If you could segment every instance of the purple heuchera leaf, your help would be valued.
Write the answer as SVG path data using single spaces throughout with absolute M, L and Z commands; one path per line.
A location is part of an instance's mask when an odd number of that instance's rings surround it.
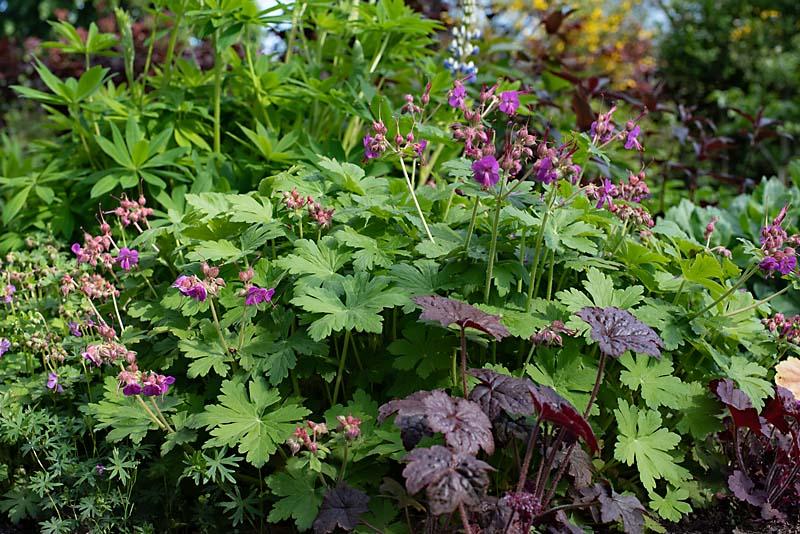
M 329 488 L 326 492 L 317 517 L 313 524 L 315 534 L 330 534 L 339 528 L 349 531 L 354 530 L 360 521 L 360 516 L 368 511 L 369 497 L 363 492 L 344 483 L 340 483 L 335 488 Z
M 712 391 L 729 410 L 733 420 L 735 428 L 739 428 L 746 427 L 757 433 L 760 433 L 762 425 L 757 411 L 753 406 L 751 401 L 747 394 L 737 388 L 734 382 L 730 379 L 714 380 L 710 385 Z
M 601 308 L 597 307 L 586 307 L 575 314 L 591 326 L 591 336 L 598 344 L 600 349 L 604 354 L 615 357 L 619 357 L 627 350 L 647 354 L 659 358 L 661 354 L 660 350 L 663 346 L 663 341 L 651 328 L 637 319 L 629 312 L 618 308 L 612 307 Z
M 499 317 L 486 313 L 475 307 L 463 302 L 435 295 L 415 297 L 413 301 L 423 309 L 420 319 L 438 322 L 447 329 L 452 323 L 464 328 L 468 327 L 480 330 L 500 340 L 510 335 L 509 331 L 500 321 Z
M 762 490 L 754 490 L 754 483 L 745 473 L 739 470 L 735 470 L 728 478 L 728 484 L 729 488 L 735 497 L 754 506 L 760 506 L 764 504 L 766 500 L 766 496 Z
M 494 451 L 494 442 L 491 430 L 491 423 L 478 404 L 462 398 L 453 398 L 441 391 L 435 391 L 423 400 L 426 410 L 428 424 L 432 431 L 444 434 L 447 444 L 456 451 L 475 454 L 481 449 L 491 455 Z
M 643 532 L 645 508 L 635 496 L 629 495 L 622 495 L 616 492 L 612 488 L 610 496 L 604 491 L 597 497 L 600 504 L 600 512 L 601 520 L 605 523 L 622 520 L 624 531 L 628 534 Z
M 408 463 L 403 472 L 406 482 L 406 488 L 410 494 L 415 494 L 425 488 L 431 513 L 435 515 L 451 513 L 461 504 L 471 507 L 476 505 L 481 501 L 489 482 L 488 473 L 494 469 L 488 464 L 470 455 L 456 452 L 442 446 L 412 450 L 405 459 Z
M 404 399 L 392 400 L 379 408 L 379 421 L 383 421 L 393 413 L 398 413 L 394 424 L 400 428 L 405 448 L 413 448 L 423 436 L 438 432 L 444 434 L 446 442 L 456 450 L 468 453 L 477 453 L 481 448 L 490 454 L 494 452 L 494 443 L 491 431 L 491 423 L 478 404 L 459 398 L 453 398 L 440 389 L 429 392 L 417 392 Z
M 532 415 L 533 411 L 533 404 L 531 398 L 530 389 L 533 384 L 530 380 L 505 375 L 486 369 L 470 369 L 468 373 L 477 378 L 480 382 L 471 392 L 469 398 L 480 405 L 486 415 L 494 422 L 503 411 L 512 416 Z
M 599 447 L 595 436 L 589 424 L 586 420 L 569 401 L 562 397 L 551 388 L 546 386 L 538 386 L 531 384 L 530 392 L 535 411 L 542 419 L 564 427 L 570 432 L 583 439 L 594 453 L 598 451 Z

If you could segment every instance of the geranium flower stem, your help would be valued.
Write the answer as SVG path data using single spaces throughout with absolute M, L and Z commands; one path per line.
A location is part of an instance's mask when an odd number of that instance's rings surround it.
M 501 193 L 495 198 L 496 202 L 493 221 L 492 224 L 492 233 L 489 257 L 485 288 L 484 289 L 484 302 L 488 304 L 489 298 L 491 291 L 491 285 L 495 260 L 497 244 L 497 237 L 500 214 L 502 206 L 501 197 L 503 185 L 501 183 Z
M 548 221 L 555 197 L 556 188 L 553 186 L 550 191 L 548 197 L 546 210 L 543 216 L 541 225 L 537 234 L 533 261 L 530 272 L 529 281 L 529 286 L 526 304 L 525 311 L 529 311 L 533 299 L 538 268 L 543 240 L 544 232 Z
M 222 345 L 227 356 L 229 353 L 229 348 L 223 334 L 214 303 L 213 298 L 209 298 L 209 302 L 213 320 L 218 334 Z
M 167 420 L 165 416 L 158 406 L 153 397 L 150 397 L 151 404 L 153 405 L 156 411 L 157 416 L 162 420 L 167 429 L 170 433 L 174 433 L 175 431 L 171 426 Z
M 119 309 L 114 293 L 112 292 L 111 297 L 112 295 L 112 300 L 115 312 L 118 322 L 120 326 L 120 333 L 124 333 L 125 329 L 121 316 Z
M 166 428 L 163 423 L 147 405 L 142 398 L 138 395 L 135 396 L 139 403 L 144 409 L 152 421 L 156 423 L 159 428 L 166 431 Z
M 791 285 L 787 285 L 787 286 L 775 293 L 763 299 L 758 300 L 753 303 L 752 304 L 736 310 L 723 314 L 723 317 L 729 317 L 737 315 L 756 308 L 769 301 L 783 294 L 787 291 L 793 287 Z
M 413 183 L 408 174 L 402 155 L 399 159 L 400 161 L 402 171 L 406 180 L 409 191 L 421 220 L 427 235 L 431 242 L 435 244 L 435 241 L 431 233 L 425 218 L 418 201 Z
M 221 100 L 223 60 L 218 48 L 218 31 L 214 35 L 212 45 L 214 49 L 214 123 L 213 131 L 214 133 L 214 153 L 220 155 L 221 139 Z
M 346 330 L 341 354 L 332 398 L 332 405 L 336 405 L 343 375 L 351 334 L 350 330 Z
M 735 291 L 741 287 L 748 279 L 754 275 L 758 268 L 758 266 L 756 265 L 751 267 L 746 271 L 742 275 L 737 282 L 732 285 L 726 292 L 701 310 L 689 316 L 687 320 L 690 321 L 708 311 L 718 304 L 722 302 L 730 296 Z
M 471 239 L 475 226 L 477 215 L 478 210 L 480 202 L 479 197 L 476 196 L 471 217 L 470 223 L 468 228 L 464 246 L 465 254 L 466 255 L 468 254 L 469 246 Z

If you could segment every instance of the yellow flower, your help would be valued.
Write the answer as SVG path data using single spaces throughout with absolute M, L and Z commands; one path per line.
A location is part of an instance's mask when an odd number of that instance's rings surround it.
M 776 372 L 775 381 L 778 386 L 783 387 L 791 391 L 796 400 L 800 400 L 800 359 L 794 357 L 790 357 L 776 366 Z

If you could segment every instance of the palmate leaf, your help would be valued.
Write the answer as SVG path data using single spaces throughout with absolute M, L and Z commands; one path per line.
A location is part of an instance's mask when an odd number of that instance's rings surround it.
M 406 302 L 406 297 L 399 291 L 388 286 L 388 279 L 384 277 L 371 278 L 368 274 L 360 272 L 353 276 L 349 275 L 343 278 L 339 288 L 311 287 L 306 289 L 305 293 L 292 299 L 291 303 L 310 313 L 323 315 L 313 321 L 309 329 L 309 335 L 316 341 L 321 341 L 335 331 L 352 330 L 359 332 L 381 333 L 384 318 L 379 314 L 383 309 L 401 305 Z
M 719 404 L 711 397 L 707 388 L 699 382 L 691 382 L 686 384 L 687 392 L 687 403 L 680 410 L 681 418 L 676 427 L 678 431 L 684 434 L 689 434 L 696 440 L 704 440 L 709 434 L 720 431 L 722 427 L 721 421 L 717 416 L 719 412 Z
M 340 252 L 337 241 L 332 236 L 325 236 L 319 242 L 303 239 L 294 242 L 295 252 L 279 259 L 277 263 L 281 268 L 286 270 L 291 274 L 304 276 L 297 282 L 307 286 L 318 285 L 326 285 L 343 277 L 337 273 L 350 259 L 350 254 L 346 252 Z
M 413 495 L 425 488 L 432 515 L 438 515 L 453 512 L 461 503 L 470 507 L 479 503 L 489 482 L 488 473 L 494 470 L 490 465 L 468 454 L 456 453 L 439 445 L 428 448 L 416 449 L 410 452 L 405 459 L 408 463 L 403 472 L 408 492 Z
M 266 382 L 263 378 L 258 377 L 249 382 L 247 391 L 244 384 L 228 380 L 222 382 L 219 404 L 207 406 L 204 412 L 197 415 L 194 426 L 207 428 L 213 437 L 206 442 L 205 447 L 225 446 L 236 447 L 239 452 L 246 455 L 246 459 L 256 467 L 261 467 L 294 430 L 296 422 L 310 413 L 306 408 L 293 404 L 288 404 L 272 409 L 282 399 L 277 389 L 268 389 Z
M 566 349 L 559 351 L 544 349 L 539 349 L 534 363 L 526 365 L 525 373 L 537 384 L 551 387 L 575 406 L 586 406 L 596 378 L 597 370 L 597 361 L 575 350 Z M 595 403 L 592 407 L 592 414 L 599 413 L 599 406 Z
M 629 286 L 624 289 L 615 289 L 612 279 L 596 268 L 590 268 L 587 272 L 587 279 L 582 283 L 588 295 L 575 288 L 568 290 L 561 291 L 555 296 L 573 313 L 585 307 L 606 307 L 613 306 L 618 308 L 627 309 L 632 307 L 639 303 L 642 299 L 644 288 L 637 285 Z
M 750 399 L 755 409 L 759 411 L 765 406 L 765 399 L 773 393 L 774 389 L 773 385 L 764 378 L 767 376 L 767 370 L 756 363 L 748 360 L 741 356 L 731 356 L 730 363 L 724 371 L 727 377 L 735 381 L 737 385 Z
M 82 411 L 92 416 L 98 421 L 94 429 L 111 429 L 105 438 L 113 443 L 128 438 L 135 443 L 140 443 L 149 430 L 155 430 L 159 427 L 149 416 L 146 411 L 134 397 L 128 397 L 123 394 L 116 379 L 112 377 L 106 377 L 104 383 L 104 394 L 103 399 L 96 403 L 91 403 L 81 407 Z M 155 399 L 161 411 L 165 413 L 173 412 L 181 402 L 170 395 Z
M 658 513 L 660 517 L 673 522 L 679 521 L 683 515 L 691 513 L 692 509 L 691 505 L 685 501 L 689 498 L 689 490 L 685 488 L 676 488 L 669 487 L 664 498 L 655 492 L 650 492 L 650 507 Z
M 413 299 L 423 310 L 420 316 L 420 320 L 437 322 L 447 329 L 452 323 L 464 328 L 473 328 L 484 332 L 494 337 L 498 341 L 510 335 L 509 331 L 500 321 L 499 317 L 487 313 L 469 304 L 456 300 L 435 295 L 417 297 Z
M 615 459 L 628 465 L 636 465 L 643 485 L 649 492 L 655 488 L 655 479 L 664 479 L 676 486 L 691 477 L 689 471 L 677 464 L 669 452 L 675 448 L 680 440 L 679 436 L 661 427 L 662 419 L 658 411 L 641 409 L 628 404 L 624 399 L 619 399 L 618 409 L 614 410 L 619 432 L 614 452 Z
M 328 346 L 311 340 L 306 332 L 301 329 L 288 336 L 282 336 L 278 339 L 271 335 L 263 335 L 253 339 L 250 343 L 244 346 L 241 352 L 242 364 L 246 370 L 265 373 L 268 377 L 271 385 L 276 386 L 289 376 L 289 371 L 296 367 L 298 355 L 326 354 Z
M 485 414 L 493 421 L 504 411 L 507 415 L 516 416 L 532 415 L 534 408 L 530 392 L 532 385 L 531 381 L 497 373 L 487 369 L 470 369 L 469 374 L 477 378 L 481 382 L 474 387 L 468 398 L 480 405 Z
M 656 409 L 660 406 L 665 406 L 676 409 L 684 407 L 688 401 L 688 387 L 677 377 L 673 376 L 673 367 L 671 361 L 667 358 L 655 361 L 645 355 L 637 354 L 635 358 L 629 353 L 620 358 L 620 362 L 625 368 L 620 375 L 620 381 L 630 389 L 634 391 L 641 390 L 642 397 L 649 408 Z
M 340 483 L 336 487 L 328 489 L 324 497 L 323 502 L 313 526 L 315 534 L 330 534 L 339 528 L 349 531 L 354 530 L 359 523 L 361 516 L 369 510 L 368 505 L 370 499 L 363 491 L 353 488 L 344 483 Z
M 591 326 L 591 338 L 597 342 L 602 352 L 609 356 L 618 357 L 628 350 L 651 355 L 657 358 L 661 356 L 662 341 L 652 329 L 634 317 L 630 312 L 614 307 L 588 307 L 580 310 L 576 315 L 582 319 Z
M 299 531 L 304 531 L 310 528 L 318 512 L 322 499 L 322 488 L 317 488 L 318 474 L 308 469 L 304 470 L 293 468 L 291 461 L 286 470 L 273 474 L 267 478 L 267 484 L 274 495 L 281 497 L 272 506 L 268 516 L 268 522 L 276 523 L 293 518 Z

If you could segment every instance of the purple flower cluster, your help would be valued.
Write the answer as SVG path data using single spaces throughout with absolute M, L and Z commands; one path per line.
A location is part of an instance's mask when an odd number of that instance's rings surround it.
M 422 158 L 424 152 L 428 144 L 428 140 L 422 139 L 417 142 L 413 132 L 416 121 L 411 130 L 404 137 L 398 130 L 393 140 L 394 146 L 389 140 L 387 126 L 380 120 L 372 123 L 372 134 L 366 134 L 363 139 L 364 150 L 366 160 L 380 158 L 386 151 L 391 149 L 395 153 L 418 158 Z M 418 114 L 422 113 L 422 108 L 414 103 L 412 95 L 408 95 L 412 100 L 403 109 L 406 113 Z M 428 87 L 422 99 L 424 105 L 429 98 Z
M 578 332 L 575 330 L 566 328 L 563 322 L 555 319 L 551 324 L 535 333 L 531 337 L 531 341 L 534 345 L 553 346 L 561 347 L 563 344 L 562 334 L 569 336 L 575 336 Z
M 519 91 L 505 91 L 500 94 L 500 100 L 498 106 L 499 110 L 507 115 L 512 116 L 515 114 L 520 105 L 519 96 L 523 92 Z
M 208 291 L 204 282 L 195 275 L 180 275 L 173 284 L 172 287 L 177 288 L 182 295 L 189 297 L 200 302 L 206 301 L 208 295 Z
M 630 174 L 627 179 L 616 185 L 605 177 L 600 185 L 591 184 L 586 187 L 587 195 L 597 202 L 596 207 L 606 209 L 624 221 L 631 221 L 640 226 L 650 228 L 654 226 L 653 218 L 646 209 L 638 204 L 643 200 L 650 197 L 650 191 L 645 180 L 645 175 L 643 171 L 637 174 Z
M 788 210 L 788 206 L 784 206 L 772 223 L 762 227 L 760 241 L 764 257 L 758 266 L 769 275 L 776 271 L 782 275 L 789 275 L 797 269 L 797 261 L 795 247 L 800 245 L 800 234 L 789 236 L 782 226 Z
M 153 214 L 153 209 L 146 207 L 146 200 L 143 195 L 139 197 L 138 201 L 130 200 L 124 195 L 120 200 L 120 204 L 113 212 L 119 219 L 124 226 L 134 225 L 141 233 L 142 229 L 138 223 L 143 223 L 149 227 L 147 219 Z
M 624 139 L 624 148 L 628 150 L 644 151 L 643 147 L 638 139 L 641 133 L 641 129 L 637 122 L 640 119 L 632 120 L 627 122 L 624 130 L 617 131 L 613 122 L 612 117 L 617 108 L 615 105 L 610 108 L 608 112 L 599 114 L 597 119 L 591 124 L 590 131 L 590 135 L 593 143 L 600 145 L 605 145 L 611 142 L 615 139 Z
M 266 302 L 270 302 L 275 292 L 275 288 L 265 289 L 252 284 L 246 289 L 245 304 L 247 306 L 254 306 Z
M 556 148 L 550 147 L 543 140 L 537 148 L 537 161 L 533 164 L 534 177 L 536 180 L 545 184 L 550 184 L 561 178 L 568 179 L 573 182 L 577 181 L 582 171 L 580 166 L 573 164 L 572 160 L 573 148 L 563 144 Z
M 800 315 L 788 316 L 788 317 L 781 313 L 777 313 L 770 317 L 763 319 L 762 323 L 770 332 L 778 334 L 779 338 L 794 344 L 800 345 Z
M 319 202 L 314 202 L 308 205 L 308 212 L 310 217 L 322 228 L 328 228 L 332 223 L 332 219 L 335 212 L 334 208 L 325 209 Z
M 4 338 L 0 338 L 0 357 L 2 357 L 5 353 L 9 351 L 11 346 L 11 342 L 8 339 Z
M 169 388 L 175 381 L 175 377 L 158 374 L 152 371 L 145 373 L 139 371 L 135 364 L 131 364 L 127 369 L 119 372 L 118 379 L 124 395 L 129 396 L 141 395 L 146 396 L 159 396 L 164 395 L 168 392 Z
M 111 341 L 98 344 L 88 345 L 82 355 L 84 359 L 99 367 L 103 364 L 115 364 L 116 362 L 123 361 L 129 364 L 136 363 L 136 353 L 127 349 L 124 345 Z
M 113 240 L 110 233 L 110 226 L 104 223 L 101 227 L 102 233 L 95 237 L 85 231 L 83 245 L 76 242 L 71 246 L 71 250 L 76 256 L 77 263 L 86 263 L 96 267 L 98 262 L 110 269 L 113 264 L 113 259 L 109 251 L 113 243 Z
M 107 281 L 102 275 L 83 273 L 77 282 L 69 275 L 63 275 L 61 282 L 61 293 L 65 296 L 72 292 L 73 290 L 78 289 L 91 300 L 107 299 L 113 296 L 119 296 L 119 292 L 114 285 Z

